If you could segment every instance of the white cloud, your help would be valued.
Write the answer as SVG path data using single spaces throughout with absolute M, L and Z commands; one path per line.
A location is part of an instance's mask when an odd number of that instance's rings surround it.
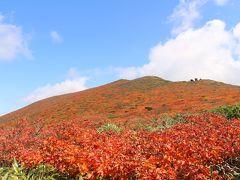
M 175 8 L 173 13 L 170 17 L 170 22 L 172 22 L 174 23 L 174 27 L 172 31 L 173 34 L 177 34 L 182 32 L 188 29 L 193 27 L 194 21 L 198 19 L 200 16 L 199 9 L 208 1 L 206 0 L 180 0 L 179 3 L 179 5 Z
M 13 24 L 5 23 L 4 20 L 4 16 L 0 14 L 0 60 L 6 60 L 4 61 L 11 60 L 17 57 L 17 55 L 22 55 L 27 57 L 30 58 L 32 57 L 30 49 L 28 47 L 28 39 L 24 35 L 22 31 L 22 28 Z
M 42 87 L 38 88 L 32 92 L 27 96 L 24 99 L 23 97 L 23 102 L 28 103 L 36 102 L 36 101 L 50 97 L 54 96 L 59 95 L 81 91 L 87 89 L 86 84 L 86 82 L 87 78 L 83 77 L 76 76 L 73 78 L 69 78 L 62 82 L 54 84 L 48 84 Z M 71 69 L 68 71 L 71 72 Z
M 53 41 L 57 43 L 61 43 L 63 40 L 59 33 L 56 31 L 54 30 L 50 32 L 50 35 Z
M 229 0 L 214 0 L 217 5 L 222 6 L 226 4 Z
M 172 33 L 174 34 L 178 34 L 187 30 L 194 27 L 194 22 L 200 18 L 201 16 L 200 11 L 201 7 L 205 5 L 207 3 L 211 1 L 209 0 L 179 0 L 179 4 L 178 5 L 174 10 L 171 16 L 170 17 L 170 22 L 173 22 L 174 24 L 174 28 L 172 29 Z M 227 4 L 228 0 L 214 0 L 215 4 L 219 6 L 223 6 L 223 5 Z
M 78 70 L 75 68 L 70 68 L 67 73 L 67 78 L 71 78 L 72 79 L 80 77 L 79 76 Z
M 150 75 L 155 75 L 163 78 L 177 81 L 180 80 L 188 80 L 195 77 L 199 78 L 210 79 L 236 84 L 240 84 L 240 23 L 230 30 L 226 30 L 224 21 L 218 20 L 213 20 L 208 22 L 202 27 L 198 29 L 191 29 L 177 35 L 175 38 L 171 39 L 164 43 L 160 43 L 151 49 L 149 57 L 149 63 L 148 63 L 141 67 L 133 67 L 122 70 L 120 74 L 121 78 L 129 78 L 129 74 L 137 76 Z
M 0 21 L 1 23 L 4 19 L 4 16 L 0 13 Z
M 233 34 L 236 38 L 240 40 L 240 23 L 238 23 L 233 30 Z

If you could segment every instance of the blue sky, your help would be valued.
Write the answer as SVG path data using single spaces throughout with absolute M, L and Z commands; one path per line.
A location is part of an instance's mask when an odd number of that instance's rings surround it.
M 50 96 L 77 91 L 100 85 L 122 78 L 131 79 L 146 75 L 154 75 L 175 81 L 182 80 L 187 80 L 195 77 L 208 78 L 234 84 L 240 84 L 240 60 L 240 4 L 239 0 L 140 0 L 128 0 L 114 1 L 106 0 L 100 1 L 96 0 L 80 1 L 75 0 L 69 1 L 46 0 L 38 1 L 23 0 L 25 1 L 9 0 L 0 2 L 0 80 L 1 84 L 0 97 L 0 115 L 9 112 L 33 102 Z

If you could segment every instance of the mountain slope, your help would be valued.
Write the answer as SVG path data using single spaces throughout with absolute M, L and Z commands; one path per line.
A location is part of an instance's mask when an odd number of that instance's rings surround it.
M 171 114 L 175 113 L 200 111 L 228 104 L 235 104 L 240 102 L 240 87 L 217 82 L 209 80 L 204 80 L 193 82 L 172 82 L 156 77 L 148 76 L 132 80 L 121 80 L 98 87 L 75 93 L 52 97 L 32 104 L 24 108 L 0 117 L 0 122 L 9 122 L 17 120 L 17 119 L 26 118 L 30 121 L 34 121 L 43 120 L 47 122 L 66 120 L 77 118 L 94 123 L 113 122 L 121 122 L 125 123 L 129 121 L 151 116 L 152 117 L 166 113 Z

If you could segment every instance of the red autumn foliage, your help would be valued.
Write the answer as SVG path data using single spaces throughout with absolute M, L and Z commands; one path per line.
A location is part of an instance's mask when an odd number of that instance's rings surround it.
M 240 102 L 240 88 L 238 87 L 209 80 L 205 80 L 194 82 L 169 82 L 156 77 L 143 77 L 132 81 L 122 80 L 98 87 L 75 93 L 49 98 L 35 103 L 19 110 L 11 113 L 4 116 L 0 116 L 0 122 L 9 122 L 28 117 L 27 118 L 32 121 L 37 121 L 40 119 L 49 122 L 65 120 L 69 120 L 77 118 L 81 118 L 83 123 L 85 119 L 91 121 L 98 123 L 111 122 L 124 124 L 127 127 L 132 125 L 134 119 L 137 119 L 152 116 L 157 116 L 164 113 L 171 114 L 186 112 L 198 112 L 203 110 L 210 109 L 224 105 L 232 105 Z
M 32 124 L 26 120 L 19 121 L 17 124 L 3 127 L 0 131 L 0 161 L 2 164 L 11 162 L 14 157 L 15 157 L 28 167 L 32 167 L 42 163 L 51 164 L 62 172 L 66 172 L 75 176 L 80 174 L 87 179 L 93 179 L 99 176 L 126 179 L 126 178 L 151 179 L 208 179 L 206 178 L 218 179 L 222 178 L 217 171 L 211 172 L 211 168 L 227 159 L 240 156 L 240 121 L 236 119 L 231 121 L 219 116 L 211 114 L 206 114 L 199 116 L 194 115 L 186 117 L 186 123 L 176 125 L 171 128 L 156 132 L 149 132 L 145 131 L 137 132 L 127 130 L 120 133 L 109 132 L 101 133 L 97 133 L 95 129 L 86 128 L 76 119 L 69 121 L 64 121 L 57 123 L 44 124 L 44 121 Z

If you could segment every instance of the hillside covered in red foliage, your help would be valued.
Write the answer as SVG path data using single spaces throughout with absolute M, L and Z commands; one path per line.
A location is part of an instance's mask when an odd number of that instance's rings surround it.
M 240 102 L 240 87 L 226 84 L 210 80 L 203 80 L 192 82 L 173 82 L 161 79 L 162 78 L 152 77 L 144 77 L 133 80 L 121 80 L 105 85 L 98 87 L 75 93 L 58 96 L 46 99 L 35 103 L 12 113 L 0 117 L 0 122 L 7 122 L 14 121 L 18 119 L 26 118 L 31 121 L 37 121 L 41 119 L 48 122 L 76 119 L 80 119 L 84 122 L 90 121 L 92 123 L 96 126 L 106 122 L 111 122 L 124 124 L 126 127 L 131 125 L 135 120 L 144 119 L 149 119 L 149 117 L 157 117 L 166 114 L 171 114 L 191 112 L 197 112 L 207 110 L 224 105 L 232 105 Z
M 240 103 L 240 87 L 209 80 L 203 80 L 191 82 L 171 82 L 155 77 L 144 77 L 132 81 L 121 80 L 99 87 L 76 93 L 49 98 L 35 103 L 17 111 L 0 117 L 0 166 L 9 166 L 15 157 L 26 168 L 32 169 L 42 164 L 51 165 L 70 179 L 82 178 L 87 179 L 227 179 L 240 178 L 240 118 L 232 116 L 225 117 L 218 114 L 209 113 L 210 109 L 224 105 L 234 105 Z M 233 108 L 230 113 L 240 115 L 240 108 Z

